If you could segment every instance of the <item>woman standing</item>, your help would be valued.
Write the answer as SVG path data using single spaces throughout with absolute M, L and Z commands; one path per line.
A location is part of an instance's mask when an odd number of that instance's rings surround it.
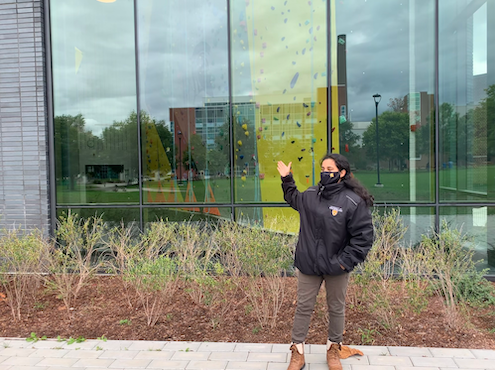
M 368 192 L 351 174 L 349 163 L 345 157 L 339 154 L 328 154 L 321 160 L 321 180 L 317 186 L 310 187 L 302 193 L 298 191 L 290 171 L 291 163 L 285 165 L 282 161 L 278 161 L 278 170 L 282 179 L 284 198 L 300 215 L 300 232 L 295 254 L 295 266 L 298 271 L 297 305 L 292 332 L 291 359 L 288 370 L 299 370 L 305 367 L 304 352 L 304 343 L 309 327 L 311 316 L 321 284 L 325 281 L 329 321 L 327 347 L 327 361 L 330 370 L 341 370 L 340 353 L 344 329 L 345 307 L 345 300 L 350 271 L 358 264 L 364 261 L 372 245 L 373 239 L 373 226 L 369 207 L 373 205 L 373 198 Z

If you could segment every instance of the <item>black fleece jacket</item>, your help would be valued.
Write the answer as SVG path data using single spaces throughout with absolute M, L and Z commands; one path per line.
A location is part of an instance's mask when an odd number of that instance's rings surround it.
M 305 275 L 336 275 L 352 271 L 357 264 L 364 261 L 373 244 L 373 229 L 371 213 L 365 201 L 351 190 L 345 187 L 343 182 L 325 186 L 320 185 L 311 187 L 302 193 L 298 191 L 293 178 L 291 174 L 282 178 L 282 186 L 284 193 L 284 199 L 300 214 L 300 224 L 299 237 L 295 254 L 295 266 Z

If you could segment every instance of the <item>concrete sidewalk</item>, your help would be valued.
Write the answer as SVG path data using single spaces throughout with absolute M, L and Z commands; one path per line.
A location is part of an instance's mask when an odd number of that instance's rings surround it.
M 112 369 L 116 370 L 133 369 L 245 369 L 286 370 L 290 358 L 289 344 L 210 343 L 190 342 L 90 340 L 80 343 L 69 344 L 52 340 L 47 340 L 30 343 L 22 339 L 0 338 L 0 370 L 95 370 Z M 495 350 L 481 350 L 403 347 L 351 346 L 362 350 L 365 356 L 355 356 L 342 361 L 344 370 L 413 370 L 474 369 L 495 369 Z M 306 370 L 327 370 L 324 345 L 306 345 L 305 351 L 306 363 Z

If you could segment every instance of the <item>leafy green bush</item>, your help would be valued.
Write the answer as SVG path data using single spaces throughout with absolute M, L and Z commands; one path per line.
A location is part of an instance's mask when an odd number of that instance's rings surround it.
M 81 290 L 98 270 L 102 264 L 100 251 L 104 248 L 103 239 L 107 232 L 102 216 L 96 216 L 84 219 L 70 212 L 59 219 L 56 234 L 56 241 L 51 245 L 50 252 L 46 255 L 44 267 L 49 273 L 44 279 L 48 287 L 57 292 L 59 296 L 63 301 L 70 319 L 70 311 Z
M 453 328 L 461 324 L 459 313 L 459 307 L 468 304 L 479 306 L 487 304 L 493 304 L 495 300 L 495 292 L 491 284 L 482 277 L 487 271 L 477 271 L 477 262 L 473 261 L 474 252 L 471 238 L 463 234 L 461 230 L 449 227 L 444 221 L 438 234 L 434 233 L 430 236 L 423 235 L 419 252 L 423 255 L 427 269 L 426 275 L 430 280 L 431 285 L 439 295 L 444 298 L 448 324 Z
M 160 255 L 150 258 L 140 255 L 135 255 L 130 258 L 122 275 L 123 280 L 131 285 L 136 293 L 146 316 L 148 325 L 153 326 L 164 313 L 167 304 L 171 299 L 176 288 L 177 278 L 177 264 L 169 256 Z
M 14 320 L 21 320 L 21 307 L 27 296 L 34 293 L 40 280 L 39 272 L 42 272 L 42 261 L 48 253 L 49 248 L 48 244 L 39 231 L 35 231 L 27 233 L 19 228 L 9 230 L 4 230 L 0 239 L 0 283 L 6 293 L 6 301 L 11 310 L 12 316 Z

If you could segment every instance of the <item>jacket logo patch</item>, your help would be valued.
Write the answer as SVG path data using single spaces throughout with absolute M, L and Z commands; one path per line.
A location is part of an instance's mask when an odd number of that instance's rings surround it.
M 342 212 L 342 208 L 334 206 L 330 206 L 329 208 L 331 211 L 332 216 L 335 216 L 339 213 L 337 212 Z

